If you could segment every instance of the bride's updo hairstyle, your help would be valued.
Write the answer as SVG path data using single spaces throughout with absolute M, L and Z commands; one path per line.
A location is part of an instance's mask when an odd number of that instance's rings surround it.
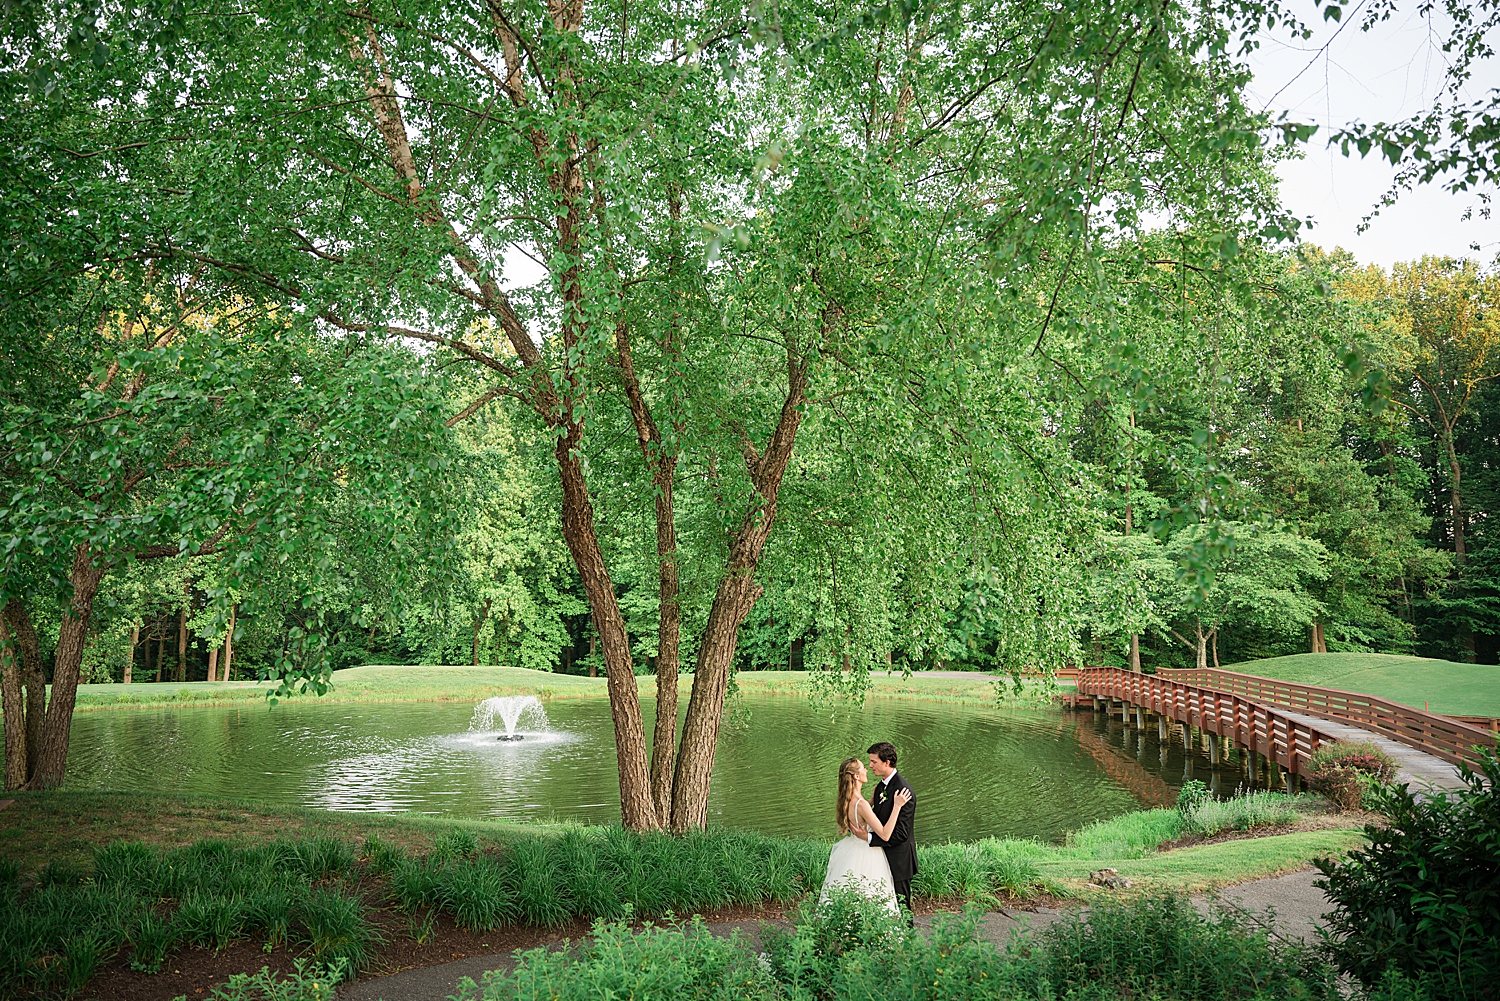
M 836 801 L 836 819 L 840 833 L 848 834 L 850 829 L 848 814 L 848 806 L 858 788 L 858 773 L 861 762 L 856 758 L 848 758 L 841 764 L 838 777 L 838 789 Z

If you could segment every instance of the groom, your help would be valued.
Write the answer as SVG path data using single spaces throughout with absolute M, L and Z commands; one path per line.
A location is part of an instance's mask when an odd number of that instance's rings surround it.
M 911 879 L 918 870 L 914 840 L 915 793 L 902 808 L 889 839 L 883 839 L 873 833 L 867 836 L 870 845 L 884 849 L 889 863 L 897 896 L 910 916 L 912 912 Z M 896 771 L 897 751 L 892 744 L 883 741 L 873 744 L 868 750 L 869 769 L 879 780 L 872 799 L 872 810 L 883 825 L 890 817 L 895 793 L 910 787 Z

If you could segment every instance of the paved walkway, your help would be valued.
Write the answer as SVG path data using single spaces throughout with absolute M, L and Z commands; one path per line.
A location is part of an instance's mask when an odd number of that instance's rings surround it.
M 1206 914 L 1216 907 L 1231 907 L 1241 910 L 1273 934 L 1287 940 L 1313 941 L 1315 924 L 1330 907 L 1322 891 L 1312 885 L 1318 874 L 1312 869 L 1283 876 L 1252 881 L 1227 888 L 1214 895 L 1194 897 L 1194 904 Z M 480 983 L 486 970 L 509 970 L 515 961 L 511 953 L 474 957 L 360 982 L 340 992 L 339 1001 L 443 1001 L 456 992 L 458 981 L 467 976 Z M 1071 909 L 1041 909 L 1026 911 L 1008 908 L 985 914 L 978 929 L 979 937 L 1002 947 L 1024 929 L 1040 931 L 1068 914 Z M 708 926 L 715 934 L 728 935 L 736 932 L 757 946 L 762 920 L 715 923 Z M 923 915 L 915 919 L 919 930 L 931 927 L 932 917 Z
M 1460 788 L 1464 786 L 1457 767 L 1433 755 L 1416 749 L 1399 741 L 1347 724 L 1294 712 L 1277 706 L 1277 712 L 1308 726 L 1314 727 L 1341 740 L 1374 743 L 1396 762 L 1397 768 L 1396 782 L 1407 782 L 1413 791 L 1434 787 L 1445 788 Z

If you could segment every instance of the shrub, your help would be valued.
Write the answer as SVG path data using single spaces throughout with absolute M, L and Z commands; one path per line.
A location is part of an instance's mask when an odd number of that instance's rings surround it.
M 1434 998 L 1489 999 L 1500 997 L 1500 805 L 1500 753 L 1483 749 L 1479 773 L 1462 766 L 1463 790 L 1411 792 L 1406 784 L 1374 787 L 1371 793 L 1377 808 L 1389 818 L 1387 825 L 1367 825 L 1368 848 L 1353 850 L 1346 861 L 1322 859 L 1315 863 L 1324 876 L 1318 882 L 1334 905 L 1325 934 L 1327 947 L 1341 969 L 1368 985 L 1378 985 L 1392 968 L 1430 991 Z
M 1360 808 L 1365 789 L 1369 782 L 1388 783 L 1394 779 L 1396 772 L 1395 762 L 1374 743 L 1337 741 L 1320 746 L 1309 758 L 1307 769 L 1309 786 L 1343 811 Z
M 1211 799 L 1212 795 L 1208 785 L 1200 780 L 1189 780 L 1180 788 L 1176 804 L 1178 811 L 1185 813 Z
M 577 951 L 534 950 L 522 953 L 513 973 L 487 973 L 482 987 L 467 977 L 460 981 L 456 997 L 461 1001 L 527 999 L 531 1001 L 595 1001 L 599 998 L 719 999 L 723 1000 L 772 998 L 776 985 L 758 959 L 735 937 L 725 938 L 711 934 L 699 919 L 685 928 L 649 928 L 634 934 L 624 923 L 596 923 L 592 938 Z
M 1185 896 L 1162 894 L 1127 902 L 1101 901 L 1085 916 L 1075 913 L 1045 930 L 1041 935 L 1043 980 L 1056 986 L 1096 984 L 1111 989 L 1102 995 L 1193 999 L 1266 998 L 1338 998 L 1334 972 L 1312 949 L 1273 940 L 1244 913 L 1227 909 L 1209 917 L 1201 916 Z
M 434 874 L 433 889 L 437 899 L 461 927 L 474 932 L 492 931 L 507 923 L 515 913 L 513 898 L 500 867 L 490 859 L 482 856 L 472 860 L 454 860 L 441 863 Z

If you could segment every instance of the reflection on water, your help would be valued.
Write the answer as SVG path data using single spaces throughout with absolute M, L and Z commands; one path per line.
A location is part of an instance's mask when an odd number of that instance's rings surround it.
M 593 698 L 547 702 L 548 731 L 522 730 L 518 742 L 467 729 L 473 706 L 453 703 L 347 705 L 284 702 L 276 706 L 119 710 L 78 714 L 73 727 L 68 787 L 208 794 L 349 811 L 412 811 L 455 816 L 617 822 L 619 816 L 615 750 L 607 701 Z M 722 732 L 708 813 L 711 824 L 752 828 L 769 833 L 833 835 L 833 777 L 842 758 L 860 755 L 874 740 L 889 739 L 900 749 L 899 769 L 918 792 L 918 834 L 923 841 L 969 840 L 983 836 L 1058 838 L 1069 829 L 1139 807 L 1170 804 L 1185 778 L 1217 779 L 1201 751 L 1186 752 L 1178 740 L 1161 746 L 1154 728 L 1141 735 L 1097 714 L 1013 711 L 874 699 L 862 708 L 816 709 L 801 697 L 745 697 L 749 724 Z M 643 699 L 648 735 L 652 724 L 650 699 Z M 1221 786 L 1237 781 L 1226 771 Z

